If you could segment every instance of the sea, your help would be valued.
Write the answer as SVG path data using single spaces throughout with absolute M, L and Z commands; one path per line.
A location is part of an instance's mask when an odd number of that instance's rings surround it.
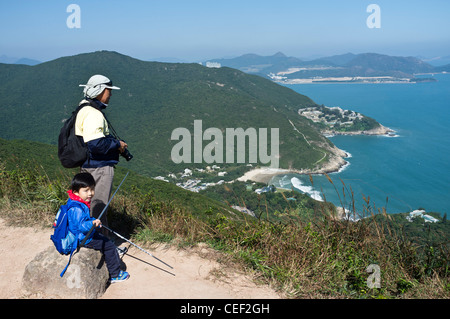
M 434 77 L 438 82 L 410 83 L 383 83 L 377 84 L 355 83 L 306 84 L 284 85 L 295 91 L 309 97 L 317 103 L 331 107 L 335 106 L 356 111 L 373 118 L 383 125 L 396 131 L 395 136 L 334 136 L 329 138 L 337 147 L 349 153 L 348 164 L 338 172 L 329 174 L 331 182 L 323 175 L 312 175 L 312 183 L 308 175 L 290 174 L 275 176 L 270 183 L 277 187 L 297 190 L 319 200 L 331 202 L 361 216 L 384 211 L 391 214 L 423 209 L 427 212 L 437 212 L 443 215 L 450 212 L 450 74 L 428 74 L 421 77 Z

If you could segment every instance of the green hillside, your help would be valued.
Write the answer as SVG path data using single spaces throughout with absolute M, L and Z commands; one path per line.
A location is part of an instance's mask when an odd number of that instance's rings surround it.
M 13 171 L 17 172 L 17 176 L 22 176 L 21 182 L 28 184 L 31 188 L 23 189 L 24 193 L 33 195 L 34 191 L 33 188 L 36 183 L 32 181 L 38 175 L 46 176 L 49 180 L 62 182 L 63 192 L 58 198 L 64 201 L 68 198 L 65 192 L 69 186 L 72 176 L 80 170 L 78 169 L 66 169 L 61 166 L 57 157 L 50 154 L 57 153 L 56 146 L 24 140 L 13 140 L 9 141 L 0 138 L 0 173 Z M 215 200 L 203 195 L 185 190 L 173 184 L 153 179 L 130 171 L 126 181 L 121 188 L 121 192 L 132 192 L 137 191 L 158 201 L 170 203 L 175 206 L 200 217 L 204 216 L 204 212 L 219 212 L 228 216 L 232 210 L 233 217 L 241 214 L 220 201 Z M 116 168 L 113 188 L 115 189 L 122 180 L 127 172 L 125 168 Z
M 278 221 L 285 215 L 309 219 L 317 217 L 315 213 L 326 207 L 328 212 L 334 212 L 334 205 L 330 203 L 323 203 L 315 200 L 304 194 L 292 191 L 281 194 L 280 192 L 257 195 L 254 190 L 265 185 L 258 183 L 253 185 L 249 184 L 250 190 L 244 182 L 235 182 L 231 184 L 216 185 L 199 193 L 190 191 L 177 186 L 172 183 L 157 180 L 117 166 L 115 173 L 113 189 L 117 188 L 127 172 L 130 173 L 122 187 L 121 193 L 137 193 L 149 196 L 147 200 L 154 200 L 171 204 L 190 213 L 199 218 L 204 218 L 217 213 L 237 217 L 244 215 L 230 206 L 243 206 L 255 213 L 255 217 L 269 218 Z M 45 176 L 49 180 L 61 182 L 63 189 L 59 197 L 64 203 L 66 196 L 65 192 L 68 188 L 73 175 L 79 172 L 79 168 L 71 169 L 65 169 L 59 163 L 57 156 L 47 155 L 56 152 L 56 146 L 25 140 L 7 140 L 0 138 L 0 174 L 14 172 L 28 182 L 38 176 Z M 35 191 L 28 189 L 22 189 L 26 193 Z M 290 197 L 294 201 L 287 201 L 286 197 Z M 36 184 L 31 182 L 32 188 Z
M 118 133 L 128 144 L 134 159 L 127 164 L 123 159 L 120 165 L 151 176 L 181 171 L 186 167 L 194 166 L 182 163 L 177 165 L 171 160 L 171 150 L 178 141 L 171 141 L 171 132 L 176 128 L 186 128 L 193 134 L 193 120 L 202 120 L 203 131 L 210 127 L 220 128 L 224 133 L 226 128 L 269 128 L 279 128 L 280 140 L 280 167 L 301 169 L 321 166 L 329 160 L 331 143 L 321 135 L 312 122 L 296 114 L 299 108 L 315 105 L 309 98 L 258 76 L 249 75 L 237 70 L 228 68 L 213 69 L 196 64 L 177 64 L 140 61 L 114 52 L 103 51 L 61 58 L 34 66 L 0 64 L 0 110 L 4 119 L 0 129 L 0 137 L 7 139 L 26 139 L 55 145 L 62 122 L 67 119 L 82 97 L 82 89 L 77 85 L 86 83 L 92 74 L 105 74 L 122 90 L 114 92 L 106 113 Z M 294 131 L 293 124 L 302 134 Z M 195 166 L 205 167 L 206 162 Z M 203 147 L 209 142 L 204 141 Z

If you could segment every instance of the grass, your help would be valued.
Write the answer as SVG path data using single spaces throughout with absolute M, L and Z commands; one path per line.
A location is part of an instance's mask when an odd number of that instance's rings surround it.
M 181 246 L 207 245 L 227 255 L 230 261 L 239 265 L 255 275 L 262 282 L 269 283 L 289 298 L 450 298 L 450 291 L 448 246 L 417 245 L 404 233 L 393 228 L 387 220 L 378 218 L 384 210 L 376 211 L 368 204 L 365 218 L 357 222 L 337 219 L 326 209 L 315 208 L 314 218 L 307 221 L 288 214 L 281 220 L 274 221 L 266 218 L 241 217 L 225 214 L 212 210 L 204 212 L 200 215 L 194 215 L 173 202 L 158 200 L 152 192 L 133 187 L 127 191 L 122 191 L 116 195 L 108 213 L 111 228 L 143 245 L 160 242 Z M 30 163 L 9 171 L 0 162 L 0 215 L 21 224 L 49 227 L 59 206 L 67 201 L 66 192 L 71 177 L 62 174 L 50 179 L 43 168 Z M 370 274 L 367 269 L 372 265 L 379 265 L 380 288 L 370 288 L 368 282 Z

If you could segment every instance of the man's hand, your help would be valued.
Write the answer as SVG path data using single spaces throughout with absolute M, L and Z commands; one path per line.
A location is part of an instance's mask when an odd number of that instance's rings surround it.
M 128 146 L 127 143 L 123 142 L 125 141 L 120 141 L 120 145 L 119 150 L 120 153 L 124 152 L 125 148 L 129 147 Z

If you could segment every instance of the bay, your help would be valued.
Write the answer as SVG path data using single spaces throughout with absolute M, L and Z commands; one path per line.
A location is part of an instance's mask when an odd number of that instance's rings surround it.
M 396 83 L 374 84 L 299 84 L 286 86 L 313 99 L 317 103 L 331 107 L 335 106 L 356 111 L 373 118 L 382 124 L 396 131 L 397 137 L 377 136 L 337 136 L 329 138 L 336 146 L 350 153 L 352 157 L 345 159 L 350 163 L 342 171 L 330 174 L 333 184 L 323 175 L 313 175 L 313 186 L 308 176 L 293 174 L 282 175 L 274 177 L 271 183 L 278 187 L 291 188 L 307 193 L 316 198 L 325 199 L 345 208 L 351 208 L 354 199 L 356 213 L 365 213 L 367 205 L 376 212 L 384 207 L 388 213 L 408 212 L 421 207 L 428 212 L 448 213 L 450 205 L 450 74 L 435 74 L 436 82 L 400 84 Z

